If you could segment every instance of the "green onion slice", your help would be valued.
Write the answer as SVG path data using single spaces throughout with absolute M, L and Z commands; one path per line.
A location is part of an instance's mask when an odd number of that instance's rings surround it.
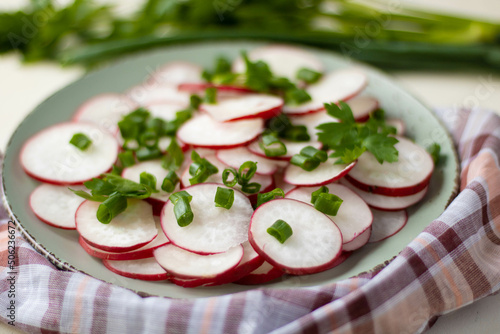
M 163 155 L 158 147 L 141 147 L 140 149 L 136 151 L 136 156 L 137 160 L 142 161 L 151 160 L 159 158 Z
M 173 171 L 169 171 L 163 181 L 161 187 L 162 190 L 169 193 L 174 191 L 176 186 L 179 182 L 180 180 L 176 173 Z
M 311 203 L 314 204 L 318 197 L 321 193 L 329 193 L 329 189 L 325 186 L 321 186 L 320 188 L 315 191 L 311 194 Z
M 170 195 L 169 198 L 171 202 L 175 205 L 180 199 L 184 198 L 188 200 L 189 203 L 192 199 L 192 196 L 186 191 L 183 190 Z
M 280 188 L 276 188 L 271 191 L 266 193 L 258 193 L 257 197 L 257 201 L 256 208 L 263 204 L 267 202 L 275 199 L 279 197 L 283 198 L 286 196 L 285 195 L 284 191 Z
M 270 132 L 262 136 L 262 141 L 258 143 L 264 151 L 267 156 L 272 157 L 285 155 L 287 151 L 285 144 L 282 142 L 280 140 L 275 132 Z
M 299 167 L 305 170 L 306 171 L 311 171 L 318 167 L 320 163 L 318 159 L 301 155 L 302 154 L 296 154 L 291 158 L 290 163 Z
M 246 193 L 250 194 L 254 194 L 259 192 L 261 188 L 261 184 L 254 182 L 253 183 L 245 184 L 241 185 L 241 190 Z
M 104 224 L 109 224 L 113 218 L 124 211 L 127 207 L 127 201 L 126 197 L 116 192 L 111 195 L 103 202 L 99 206 L 96 214 L 98 221 Z
M 427 151 L 431 156 L 435 165 L 439 162 L 441 148 L 439 144 L 435 143 L 434 143 L 428 147 L 427 150 Z
M 337 213 L 340 207 L 343 202 L 343 200 L 337 196 L 333 194 L 327 193 L 320 193 L 314 203 L 314 207 L 319 211 L 328 215 L 335 216 Z
M 238 182 L 238 174 L 236 170 L 232 168 L 226 168 L 222 173 L 222 178 L 224 185 L 228 186 L 229 187 L 234 187 Z M 233 178 L 230 182 L 228 179 L 230 174 L 234 175 L 233 176 Z
M 257 169 L 257 162 L 249 161 L 245 161 L 240 167 L 238 171 L 239 177 L 238 182 L 241 184 L 247 184 L 250 180 L 255 174 Z
M 216 192 L 214 201 L 216 207 L 221 207 L 226 209 L 230 209 L 232 207 L 234 200 L 234 190 L 232 189 L 225 188 L 221 187 L 217 187 L 217 191 Z
M 279 219 L 274 222 L 272 226 L 271 226 L 267 229 L 267 233 L 274 237 L 275 238 L 282 244 L 289 238 L 291 237 L 293 233 L 292 229 L 289 224 L 284 221 L 284 220 Z
M 193 177 L 189 179 L 191 185 L 192 185 L 204 182 L 208 179 L 208 177 L 214 174 L 218 173 L 218 168 L 210 163 L 207 159 L 201 158 L 199 154 L 194 150 L 191 155 L 191 160 L 193 161 L 189 168 L 189 172 Z
M 311 146 L 307 146 L 303 148 L 302 148 L 300 152 L 301 155 L 317 159 L 321 162 L 326 162 L 328 158 L 327 152 L 322 150 L 317 149 Z
M 215 104 L 217 101 L 217 89 L 214 87 L 208 87 L 205 91 L 205 101 L 210 104 Z
M 178 170 L 181 166 L 184 160 L 184 154 L 181 148 L 177 142 L 175 138 L 172 138 L 170 143 L 166 150 L 166 153 L 162 159 L 162 167 L 167 170 L 174 170 L 172 171 Z
M 158 192 L 158 190 L 156 188 L 157 178 L 152 174 L 149 173 L 145 171 L 140 174 L 140 184 L 142 184 L 150 188 L 151 192 Z
M 120 162 L 122 167 L 129 167 L 135 164 L 135 159 L 134 155 L 132 151 L 123 151 L 125 152 L 121 152 L 118 154 L 118 158 Z
M 323 75 L 319 72 L 306 68 L 300 68 L 296 75 L 296 78 L 305 82 L 309 84 L 317 82 L 322 76 Z
M 87 149 L 92 143 L 92 142 L 85 134 L 81 133 L 78 133 L 74 134 L 69 143 L 81 150 L 83 151 Z
M 188 198 L 184 197 L 181 197 L 175 202 L 174 207 L 174 212 L 177 222 L 180 227 L 184 227 L 187 226 L 193 221 L 194 215 L 191 209 Z
M 311 100 L 311 97 L 305 90 L 294 87 L 293 88 L 287 89 L 285 92 L 285 103 L 290 104 L 298 105 L 307 102 Z

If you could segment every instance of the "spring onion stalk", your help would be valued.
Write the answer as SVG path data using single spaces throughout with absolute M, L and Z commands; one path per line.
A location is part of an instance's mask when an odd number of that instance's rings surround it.
M 320 193 L 316 199 L 314 203 L 314 207 L 319 211 L 328 215 L 335 216 L 337 213 L 343 201 L 342 199 L 337 196 L 333 194 L 327 193 Z
M 154 175 L 147 172 L 142 172 L 140 175 L 140 184 L 142 184 L 148 187 L 151 191 L 155 193 L 159 191 L 156 188 L 157 179 L 156 178 Z
M 81 133 L 77 133 L 72 136 L 72 137 L 69 143 L 76 147 L 82 151 L 84 151 L 89 148 L 92 143 L 92 142 L 85 134 Z
M 176 218 L 178 225 L 182 227 L 188 226 L 194 219 L 194 215 L 191 209 L 190 204 L 192 197 L 188 192 L 184 191 L 180 191 L 173 194 L 168 197 L 174 205 L 174 214 Z
M 325 186 L 321 186 L 320 188 L 315 191 L 311 194 L 311 202 L 313 205 L 316 201 L 318 197 L 321 193 L 329 193 L 329 189 Z
M 122 167 L 129 167 L 135 164 L 135 159 L 134 155 L 132 151 L 123 151 L 125 152 L 121 152 L 118 154 L 118 158 Z
M 274 237 L 275 238 L 282 244 L 289 238 L 293 235 L 293 231 L 289 224 L 284 221 L 285 220 L 278 219 L 278 220 L 274 222 L 272 226 L 271 226 L 267 229 L 267 233 Z
M 222 174 L 222 178 L 224 185 L 228 186 L 229 187 L 234 187 L 238 182 L 238 173 L 235 169 L 231 168 L 225 168 Z M 229 181 L 229 176 L 232 175 L 234 179 L 230 180 Z
M 286 154 L 287 150 L 285 144 L 281 142 L 276 133 L 270 132 L 262 136 L 262 140 L 259 143 L 260 147 L 264 150 L 266 156 L 271 157 L 281 156 Z
M 119 193 L 114 193 L 109 196 L 106 200 L 99 205 L 97 212 L 97 218 L 101 223 L 105 224 L 109 224 L 113 218 L 122 212 L 126 210 L 127 206 L 127 198 Z
M 217 187 L 217 189 L 214 200 L 216 208 L 217 207 L 221 207 L 229 210 L 232 206 L 234 201 L 234 190 L 232 189 L 225 188 L 221 187 Z
M 322 75 L 321 73 L 307 68 L 300 68 L 296 75 L 296 78 L 310 84 L 317 82 L 321 77 Z
M 169 171 L 163 181 L 161 187 L 162 190 L 166 192 L 172 192 L 174 191 L 176 186 L 180 181 L 180 180 L 177 174 L 173 171 Z
M 284 191 L 280 188 L 276 188 L 271 191 L 266 193 L 258 193 L 257 197 L 257 201 L 256 208 L 265 203 L 280 197 L 282 198 L 286 197 Z

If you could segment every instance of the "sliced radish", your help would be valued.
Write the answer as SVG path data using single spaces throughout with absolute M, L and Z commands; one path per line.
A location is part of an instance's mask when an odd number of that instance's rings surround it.
M 52 226 L 64 229 L 76 229 L 75 220 L 75 214 L 79 206 L 84 200 L 83 198 L 76 195 L 66 186 L 60 186 L 48 184 L 41 184 L 30 194 L 30 206 L 36 216 L 42 221 Z M 86 190 L 86 188 L 82 186 L 75 186 L 71 189 L 78 190 Z
M 280 172 L 274 174 L 274 179 L 276 187 L 281 188 L 284 192 L 285 194 L 292 190 L 296 188 L 296 186 L 286 183 L 283 178 L 283 174 L 280 170 Z
M 199 65 L 184 61 L 172 61 L 162 66 L 152 74 L 148 80 L 148 84 L 166 85 L 166 84 L 174 86 L 185 83 L 195 83 L 203 81 L 202 76 L 203 68 Z
M 338 211 L 336 216 L 328 216 L 339 228 L 342 234 L 344 244 L 349 243 L 371 226 L 373 221 L 373 216 L 371 211 L 367 204 L 355 192 L 342 185 L 333 183 L 326 186 L 328 187 L 330 193 L 336 195 L 342 199 L 343 201 Z M 299 187 L 286 194 L 286 198 L 295 199 L 311 205 L 311 194 L 319 188 L 317 187 Z
M 423 148 L 409 140 L 403 137 L 396 137 L 400 141 L 394 146 L 398 151 L 398 161 L 391 163 L 385 162 L 381 165 L 370 152 L 366 152 L 358 158 L 358 162 L 346 177 L 352 184 L 361 189 L 373 193 L 391 196 L 403 196 L 415 194 L 427 187 L 434 168 L 433 160 L 429 153 Z
M 408 220 L 408 215 L 406 210 L 393 211 L 391 212 L 372 209 L 374 220 L 372 229 L 372 233 L 369 240 L 370 243 L 378 242 L 386 239 L 400 231 L 406 224 Z
M 28 175 L 43 182 L 57 184 L 78 184 L 96 177 L 110 170 L 116 160 L 119 148 L 118 143 L 114 136 L 108 132 L 101 130 L 96 124 L 71 122 L 72 123 L 60 123 L 45 129 L 39 132 L 26 141 L 21 151 L 20 158 L 21 164 Z M 75 133 L 82 133 L 92 140 L 92 144 L 87 149 L 83 151 L 69 143 Z
M 217 89 L 218 95 L 230 96 L 236 94 L 238 95 L 244 93 L 252 93 L 253 91 L 248 88 L 240 86 L 230 85 L 223 85 L 208 83 L 202 82 L 204 83 L 183 83 L 178 86 L 179 91 L 188 92 L 192 94 L 199 94 L 204 93 L 205 90 L 212 87 Z
M 347 243 L 343 244 L 342 250 L 345 252 L 348 252 L 356 250 L 367 244 L 370 238 L 372 229 L 370 228 L 366 230 L 351 241 Z
M 165 136 L 164 137 L 160 137 L 158 141 L 158 147 L 161 151 L 161 152 L 165 153 L 170 145 L 173 138 L 174 137 Z M 188 150 L 189 146 L 177 139 L 177 142 L 180 147 L 182 151 L 186 152 Z
M 351 171 L 356 164 L 356 161 L 349 164 L 335 164 L 336 158 L 329 158 L 326 162 L 322 163 L 315 169 L 311 171 L 306 171 L 295 165 L 290 164 L 284 171 L 284 181 L 290 184 L 300 186 L 319 186 L 328 184 L 345 176 L 350 171 Z
M 365 88 L 367 84 L 367 77 L 361 70 L 350 68 L 335 71 L 324 75 L 318 82 L 309 86 L 306 90 L 311 97 L 311 101 L 296 105 L 286 105 L 282 108 L 284 112 L 291 115 L 297 114 L 301 114 L 320 111 L 320 110 L 324 109 L 324 103 L 337 103 L 340 101 L 346 101 L 355 96 Z
M 176 119 L 176 113 L 184 109 L 186 109 L 186 105 L 182 103 L 170 102 L 166 102 L 156 101 L 158 102 L 153 102 L 146 105 L 145 108 L 149 111 L 152 118 L 159 118 L 165 121 L 171 121 Z
M 151 205 L 141 200 L 129 199 L 127 208 L 125 211 L 113 218 L 109 224 L 103 224 L 97 220 L 96 214 L 100 203 L 97 202 L 85 201 L 81 204 L 76 213 L 76 227 L 82 238 L 90 245 L 99 249 L 112 252 L 122 252 L 131 251 L 142 247 L 149 243 L 159 234 L 153 217 Z
M 263 131 L 264 123 L 262 119 L 241 120 L 239 121 L 224 123 L 217 122 L 207 115 L 197 115 L 189 120 L 181 126 L 177 133 L 177 137 L 185 143 L 194 147 L 199 147 L 215 149 L 225 149 L 243 146 L 252 141 Z
M 403 120 L 394 118 L 390 118 L 385 120 L 386 124 L 392 126 L 396 128 L 396 134 L 399 136 L 404 136 L 406 130 L 406 126 Z
M 107 260 L 102 261 L 105 267 L 111 271 L 119 275 L 130 278 L 143 280 L 148 281 L 155 281 L 166 280 L 168 276 L 167 272 L 159 265 L 155 258 L 151 257 L 151 258 L 140 259 L 119 261 Z
M 278 268 L 273 266 L 268 262 L 263 262 L 260 266 L 245 276 L 238 280 L 233 283 L 244 285 L 254 285 L 267 283 L 284 275 L 284 271 Z
M 327 123 L 338 122 L 338 120 L 329 115 L 324 109 L 320 111 L 296 116 L 290 116 L 289 119 L 293 125 L 303 125 L 307 127 L 308 133 L 313 141 L 317 141 L 317 133 L 320 131 L 315 128 L 321 124 Z
M 367 204 L 376 209 L 387 211 L 397 211 L 402 210 L 411 206 L 417 203 L 424 198 L 427 193 L 428 187 L 412 195 L 402 196 L 389 196 L 371 193 L 372 192 L 367 192 L 358 188 L 344 178 L 340 182 L 354 191 L 364 199 Z
M 319 72 L 323 72 L 323 64 L 315 55 L 301 48 L 287 45 L 269 45 L 251 50 L 248 54 L 249 59 L 253 61 L 261 60 L 267 63 L 275 76 L 288 78 L 292 81 L 297 81 L 296 76 L 298 71 L 302 68 L 307 68 Z M 244 73 L 246 70 L 246 66 L 242 58 L 237 58 L 233 64 L 232 68 L 233 72 L 240 73 Z
M 374 112 L 379 107 L 379 103 L 377 99 L 373 97 L 369 96 L 356 96 L 348 101 L 347 105 L 348 104 L 352 111 L 354 117 L 357 122 L 364 122 L 368 120 L 370 116 L 370 114 Z
M 176 85 L 168 84 L 156 84 L 146 84 L 135 86 L 130 89 L 126 92 L 127 96 L 133 100 L 138 104 L 144 106 L 149 104 L 162 102 L 165 103 L 181 104 L 186 107 L 189 106 L 190 100 L 190 94 L 186 92 L 181 92 L 178 90 Z
M 218 187 L 225 187 L 224 185 L 216 184 L 207 184 L 205 183 L 192 186 L 184 189 L 192 196 L 192 200 L 190 204 L 194 217 L 193 221 L 187 226 L 181 228 L 178 224 L 174 214 L 174 205 L 169 200 L 162 210 L 161 219 L 163 230 L 171 242 L 178 247 L 200 254 L 210 254 L 223 252 L 242 243 L 248 239 L 248 228 L 253 209 L 249 200 L 244 194 L 238 191 L 234 191 L 234 201 L 230 210 L 215 206 L 214 201 L 215 195 Z
M 201 284 L 206 284 L 208 281 L 213 282 L 217 280 L 225 281 L 227 276 L 231 275 L 231 271 L 239 264 L 243 256 L 243 247 L 240 245 L 233 247 L 222 253 L 207 255 L 202 255 L 187 251 L 172 244 L 168 244 L 155 250 L 154 255 L 158 263 L 171 275 L 181 279 L 192 279 L 199 280 Z
M 257 169 L 256 173 L 262 175 L 270 175 L 274 174 L 278 170 L 278 166 L 273 160 L 261 157 L 251 152 L 245 147 L 241 147 L 232 149 L 224 150 L 219 150 L 216 155 L 216 156 L 220 161 L 229 166 L 238 169 L 244 162 L 248 161 L 252 161 L 257 163 Z
M 230 281 L 227 283 L 235 281 L 247 275 L 252 272 L 258 268 L 264 263 L 264 259 L 256 252 L 248 240 L 242 244 L 244 252 L 243 256 L 240 262 L 234 269 L 230 277 Z
M 219 122 L 223 122 L 256 118 L 268 119 L 278 115 L 281 111 L 284 102 L 282 98 L 276 96 L 263 94 L 244 94 L 242 95 L 224 98 L 219 98 L 216 104 L 204 103 L 200 105 L 200 110 L 207 112 L 213 119 Z
M 117 124 L 123 116 L 138 108 L 138 104 L 127 96 L 115 93 L 99 94 L 91 98 L 79 106 L 73 117 L 73 120 L 79 122 L 88 122 L 97 124 L 102 129 L 114 134 L 118 133 L 118 128 Z
M 280 268 L 290 274 L 298 275 L 316 273 L 330 268 L 340 255 L 342 248 L 342 236 L 340 230 L 331 219 L 311 206 L 302 202 L 290 199 L 276 199 L 263 204 L 257 208 L 252 216 L 249 232 L 249 239 L 254 249 L 272 265 Z M 292 228 L 293 234 L 283 244 L 268 233 L 267 229 L 273 225 L 279 219 L 283 220 Z
M 285 160 L 287 161 L 291 159 L 294 154 L 299 154 L 302 149 L 307 146 L 312 146 L 318 149 L 321 149 L 322 145 L 321 143 L 317 141 L 299 142 L 295 142 L 284 139 L 280 139 L 285 145 L 287 149 L 286 155 L 281 156 L 273 157 L 267 157 L 264 151 L 260 146 L 259 141 L 254 141 L 248 145 L 248 149 L 253 153 L 262 157 L 275 160 Z

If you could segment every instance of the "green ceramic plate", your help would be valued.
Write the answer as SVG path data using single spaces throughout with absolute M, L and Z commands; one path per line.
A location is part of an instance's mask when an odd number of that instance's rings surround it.
M 148 52 L 125 60 L 90 74 L 59 91 L 36 108 L 22 123 L 12 137 L 6 152 L 4 163 L 4 201 L 22 231 L 35 248 L 60 267 L 70 270 L 78 270 L 105 281 L 134 290 L 154 295 L 188 298 L 227 294 L 254 288 L 230 284 L 218 287 L 187 289 L 165 282 L 145 282 L 121 277 L 105 269 L 100 260 L 89 256 L 78 244 L 77 232 L 53 228 L 39 221 L 30 210 L 28 200 L 30 193 L 39 184 L 24 173 L 18 159 L 21 146 L 31 136 L 47 126 L 70 119 L 77 106 L 94 95 L 105 92 L 123 92 L 132 86 L 140 83 L 158 66 L 168 61 L 179 60 L 191 61 L 209 67 L 216 56 L 223 55 L 234 59 L 243 48 L 248 50 L 264 43 L 230 42 L 198 43 L 172 47 Z M 407 135 L 424 147 L 435 141 L 441 145 L 444 161 L 434 172 L 428 193 L 422 202 L 409 209 L 409 221 L 405 228 L 393 237 L 379 243 L 366 245 L 338 267 L 315 275 L 285 278 L 265 286 L 277 288 L 320 285 L 341 280 L 368 270 L 394 257 L 434 219 L 441 214 L 457 190 L 458 165 L 453 145 L 449 136 L 432 112 L 409 94 L 390 78 L 377 70 L 357 63 L 353 63 L 343 56 L 322 50 L 310 49 L 323 61 L 329 70 L 352 66 L 363 67 L 370 78 L 366 92 L 377 97 L 389 116 L 398 117 L 407 122 Z

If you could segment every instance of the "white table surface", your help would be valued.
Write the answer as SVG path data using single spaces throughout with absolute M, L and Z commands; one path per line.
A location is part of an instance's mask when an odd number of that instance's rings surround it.
M 61 69 L 57 64 L 47 63 L 38 63 L 34 65 L 22 65 L 17 54 L 0 56 L 0 150 L 4 151 L 10 136 L 26 114 L 53 93 L 84 74 L 83 69 L 77 67 Z M 433 107 L 454 107 L 454 108 L 475 106 L 500 112 L 500 75 L 487 72 L 471 71 L 465 72 L 437 73 L 426 71 L 417 72 L 392 72 L 394 78 L 427 105 Z M 452 333 L 456 334 L 469 333 L 500 333 L 500 295 L 487 297 L 473 304 L 441 317 L 428 333 Z M 440 10 L 450 10 L 459 14 L 466 13 L 491 20 L 500 21 L 500 0 L 477 0 L 473 2 L 468 0 L 403 0 L 401 1 Z M 10 0 L 1 0 L 0 11 L 5 8 L 16 8 L 28 1 Z M 120 1 L 120 11 L 126 12 L 136 8 L 137 0 Z M 0 323 L 0 333 L 20 333 L 16 328 Z M 115 0 L 105 0 L 105 2 L 118 2 Z

